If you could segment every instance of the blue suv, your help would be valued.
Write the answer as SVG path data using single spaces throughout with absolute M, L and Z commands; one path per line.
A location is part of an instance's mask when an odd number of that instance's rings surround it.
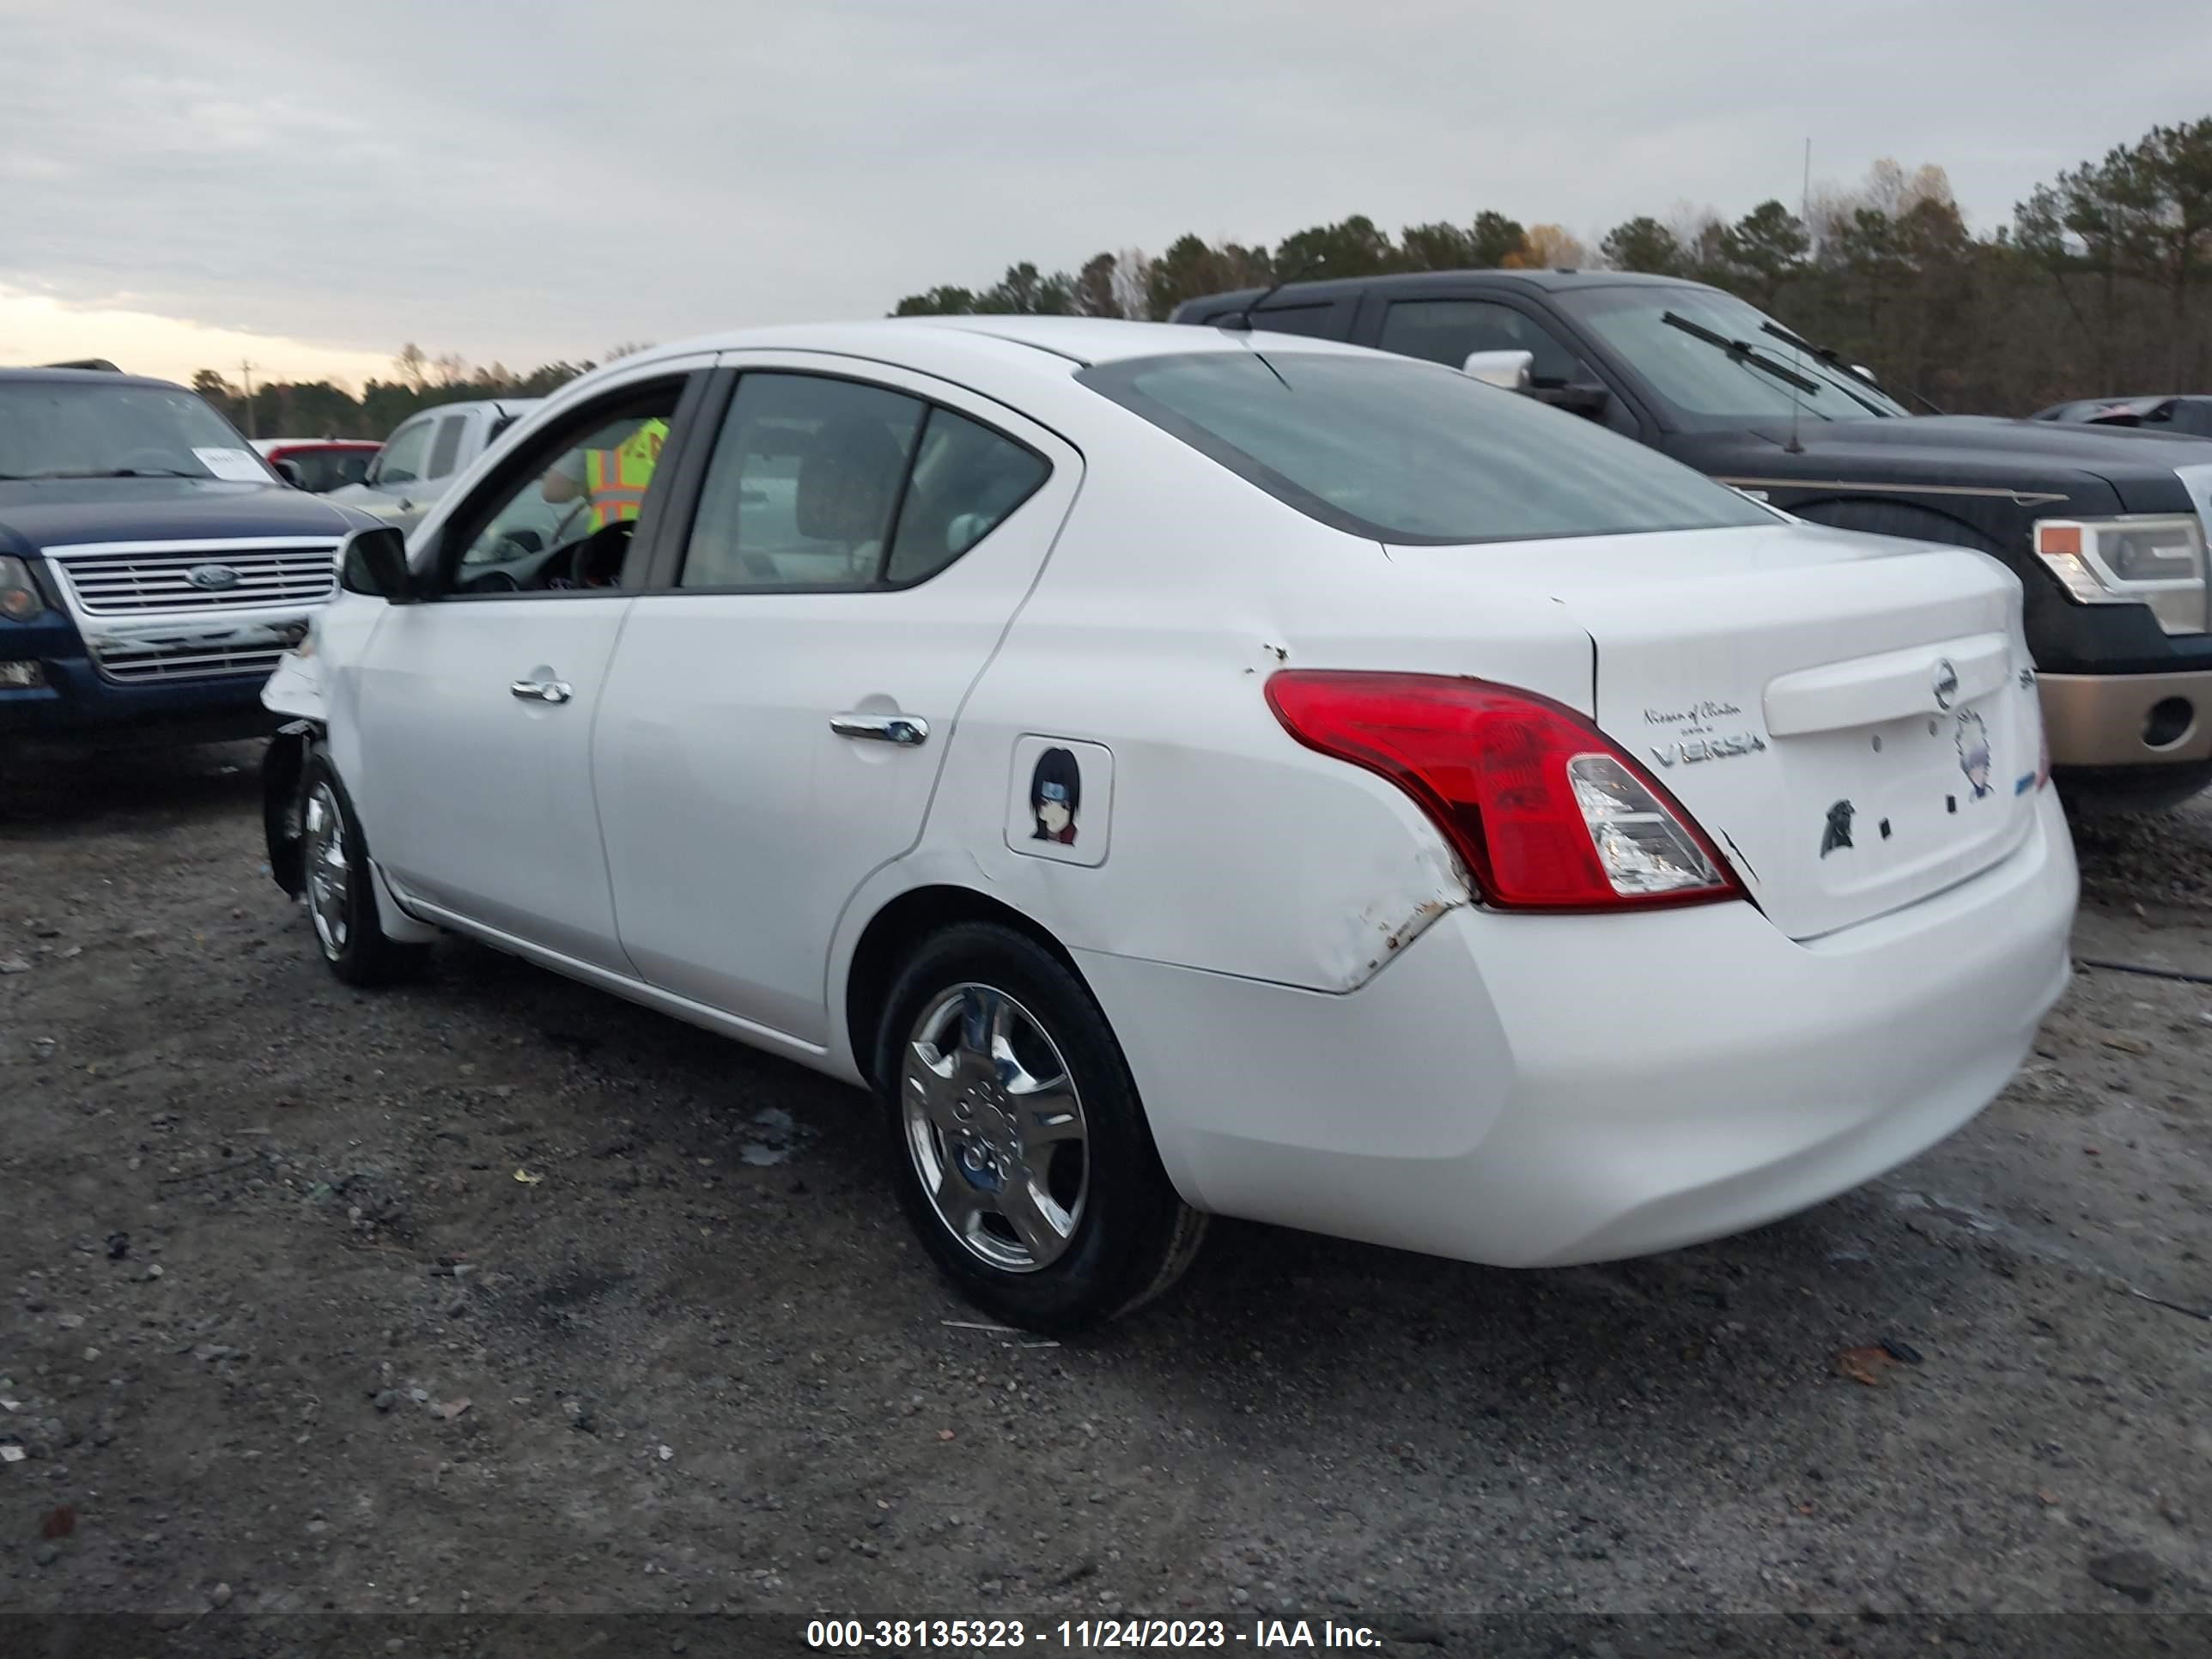
M 311 615 L 333 592 L 335 551 L 349 531 L 375 521 L 287 484 L 216 410 L 191 392 L 169 383 L 92 368 L 0 369 L 0 740 L 54 737 L 100 744 L 220 740 L 264 732 L 272 724 L 258 696 L 279 656 L 305 635 Z

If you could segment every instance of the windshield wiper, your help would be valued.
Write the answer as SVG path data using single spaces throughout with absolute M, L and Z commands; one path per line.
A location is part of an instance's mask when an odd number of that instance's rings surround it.
M 1759 369 L 1810 394 L 1818 395 L 1822 384 L 1800 374 L 1780 362 L 1764 356 L 1747 342 L 1734 340 L 1669 311 L 1662 313 L 1662 321 L 1726 352 L 1734 359 Z
M 1769 320 L 1761 323 L 1761 331 L 1838 369 L 1849 381 L 1869 386 L 1871 390 L 1883 390 L 1877 385 L 1870 385 L 1854 366 L 1848 364 L 1833 348 L 1818 346 Z M 1860 396 L 1850 383 L 1839 387 L 1879 417 L 1893 418 L 1888 411 Z M 1911 395 L 1928 406 L 1931 412 L 1940 414 L 1944 411 L 1915 392 Z

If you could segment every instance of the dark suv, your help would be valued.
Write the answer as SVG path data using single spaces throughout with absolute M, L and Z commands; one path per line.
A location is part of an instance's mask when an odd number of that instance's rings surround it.
M 1913 414 L 1867 374 L 1816 348 L 1742 300 L 1695 282 L 1610 272 L 1483 270 L 1351 279 L 1213 295 L 1178 307 L 1172 322 L 1238 326 L 1348 342 L 1443 362 L 1589 417 L 1804 519 L 1850 529 L 1979 549 L 2002 560 L 2024 583 L 2026 635 L 2037 660 L 2052 763 L 2075 801 L 2118 806 L 2170 805 L 2212 782 L 2212 634 L 2208 634 L 2207 537 L 2212 531 L 2212 441 L 2063 422 Z
M 96 369 L 0 369 L 0 741 L 45 737 L 101 743 L 213 739 L 249 735 L 273 725 L 258 695 L 279 655 L 305 635 L 311 614 L 333 592 L 335 551 L 350 529 L 375 522 L 286 484 L 218 413 L 191 392 L 168 383 Z

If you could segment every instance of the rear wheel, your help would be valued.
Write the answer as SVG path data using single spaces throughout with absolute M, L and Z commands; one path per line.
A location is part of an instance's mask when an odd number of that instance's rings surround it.
M 880 1032 L 877 1073 L 889 1097 L 887 1115 L 902 1204 L 938 1267 L 969 1301 L 1012 1323 L 1050 1334 L 1079 1330 L 1138 1307 L 1172 1285 L 1196 1253 L 1206 1218 L 1182 1203 L 1161 1167 L 1128 1067 L 1104 1018 L 1068 968 L 1026 936 L 995 924 L 965 923 L 945 930 L 920 946 L 893 986 Z
M 360 987 L 392 982 L 419 970 L 428 954 L 426 945 L 398 943 L 384 934 L 378 913 L 373 873 L 349 799 L 326 757 L 319 751 L 307 763 L 302 780 L 301 843 L 306 900 L 315 938 L 323 957 L 340 981 Z

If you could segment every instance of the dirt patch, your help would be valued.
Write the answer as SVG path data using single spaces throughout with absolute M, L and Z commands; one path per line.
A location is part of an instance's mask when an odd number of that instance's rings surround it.
M 1795 1613 L 1863 1639 L 1875 1620 L 1940 1612 L 2212 1609 L 2211 1322 L 2211 988 L 2176 978 L 2085 969 L 2015 1085 L 1961 1134 L 1883 1182 L 1759 1233 L 1650 1261 L 1545 1273 L 1488 1271 L 1271 1230 L 1223 1225 L 1178 1296 L 1107 1337 L 1056 1345 L 988 1328 L 934 1281 L 896 1210 L 865 1101 L 816 1077 L 467 944 L 445 944 L 426 984 L 371 996 L 337 986 L 263 869 L 251 750 L 234 749 L 46 773 L 0 803 L 0 1613 L 156 1609 L 197 1614 L 900 1609 L 998 1617 L 1331 1615 L 1413 1633 L 1520 1610 Z M 2099 959 L 2212 960 L 2212 812 L 2083 835 L 2084 869 Z M 1873 1386 L 1838 1370 L 1847 1349 L 1917 1358 L 1861 1363 Z

